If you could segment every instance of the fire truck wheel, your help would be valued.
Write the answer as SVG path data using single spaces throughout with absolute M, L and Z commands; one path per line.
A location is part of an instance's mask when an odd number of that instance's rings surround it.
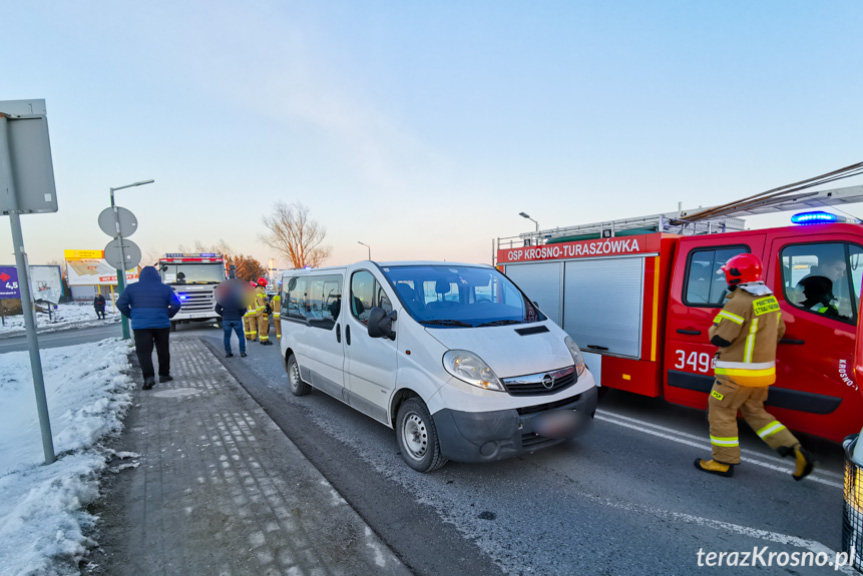
M 298 396 L 302 396 L 308 394 L 311 390 L 310 385 L 302 381 L 298 364 L 293 354 L 290 354 L 286 362 L 286 369 L 288 376 L 290 389 L 293 395 Z
M 399 407 L 396 422 L 396 433 L 399 450 L 407 464 L 412 468 L 422 473 L 432 472 L 445 464 L 447 460 L 441 453 L 438 436 L 434 422 L 425 404 L 418 398 L 408 398 Z

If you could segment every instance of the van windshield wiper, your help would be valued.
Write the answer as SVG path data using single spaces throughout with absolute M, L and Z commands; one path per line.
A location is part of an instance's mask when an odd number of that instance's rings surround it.
M 505 325 L 517 324 L 521 324 L 522 321 L 510 319 L 505 319 L 503 320 L 493 321 L 491 322 L 480 324 L 476 327 L 502 326 Z
M 455 326 L 464 327 L 474 327 L 474 324 L 467 323 L 457 320 L 444 319 L 446 320 L 426 320 L 421 322 L 425 325 Z

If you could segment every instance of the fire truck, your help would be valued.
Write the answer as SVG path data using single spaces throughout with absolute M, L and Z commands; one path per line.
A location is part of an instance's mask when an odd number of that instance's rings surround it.
M 214 253 L 169 253 L 159 259 L 157 266 L 163 282 L 173 288 L 181 303 L 181 309 L 172 319 L 171 327 L 174 331 L 179 323 L 216 321 L 218 317 L 215 311 L 215 288 L 227 278 L 225 256 Z
M 764 280 L 778 299 L 787 329 L 777 348 L 777 382 L 771 389 L 767 403 L 772 413 L 790 428 L 837 442 L 861 429 L 863 422 L 861 319 L 860 300 L 863 277 L 863 225 L 823 211 L 795 214 L 792 226 L 746 231 L 741 216 L 836 205 L 863 201 L 863 186 L 788 195 L 767 202 L 745 202 L 716 209 L 672 213 L 526 233 L 517 237 L 497 239 L 496 265 L 576 341 L 599 385 L 705 410 L 712 383 L 715 348 L 709 341 L 708 331 L 728 292 L 721 267 L 730 257 L 746 252 L 757 255 L 764 263 Z M 815 286 L 828 287 L 827 295 L 817 293 Z

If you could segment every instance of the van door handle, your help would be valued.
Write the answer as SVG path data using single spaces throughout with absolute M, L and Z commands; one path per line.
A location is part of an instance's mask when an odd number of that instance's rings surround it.
M 782 338 L 779 343 L 782 344 L 799 345 L 803 345 L 805 344 L 805 340 L 800 339 L 788 338 Z
M 677 329 L 676 332 L 681 334 L 690 335 L 699 335 L 702 333 L 700 330 L 682 329 Z
M 347 345 L 351 345 L 350 326 L 346 324 L 345 333 L 345 337 Z
M 341 343 L 341 332 L 340 325 L 337 324 L 336 327 L 336 334 L 337 342 Z
M 607 351 L 610 349 L 607 347 L 596 345 L 589 344 L 585 347 L 592 349 L 598 350 Z

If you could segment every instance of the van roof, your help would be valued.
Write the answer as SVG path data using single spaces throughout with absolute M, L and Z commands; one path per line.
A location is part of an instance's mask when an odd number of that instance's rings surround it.
M 365 262 L 382 267 L 394 266 L 435 266 L 484 267 L 491 268 L 492 266 L 488 264 L 477 264 L 443 261 L 397 261 L 379 262 L 366 260 L 357 262 L 351 265 L 361 264 Z M 284 271 L 282 275 L 296 275 L 297 273 L 340 272 L 348 268 L 348 266 L 337 266 L 335 267 L 327 267 L 307 269 L 296 269 Z

